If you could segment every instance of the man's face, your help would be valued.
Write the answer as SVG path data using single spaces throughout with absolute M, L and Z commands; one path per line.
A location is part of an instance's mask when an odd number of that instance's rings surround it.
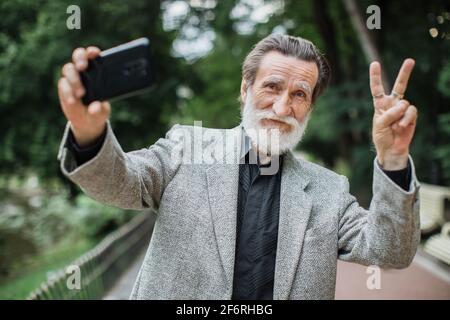
M 257 129 L 278 130 L 280 137 L 280 153 L 293 148 L 300 140 L 306 127 L 312 103 L 312 94 L 318 78 L 318 69 L 316 63 L 303 61 L 294 57 L 289 57 L 277 52 L 273 51 L 266 54 L 262 60 L 253 85 L 247 88 L 245 84 L 241 87 L 241 92 L 245 105 L 242 113 L 244 129 Z

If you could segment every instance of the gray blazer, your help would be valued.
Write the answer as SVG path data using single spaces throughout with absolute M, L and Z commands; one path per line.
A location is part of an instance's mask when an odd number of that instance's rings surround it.
M 66 145 L 70 122 L 66 127 L 58 155 L 63 173 L 89 196 L 105 204 L 127 209 L 143 210 L 150 208 L 158 209 L 152 237 L 130 299 L 230 299 L 232 294 L 235 248 L 238 178 L 238 164 L 223 160 L 240 148 L 241 127 L 230 129 L 199 129 L 206 138 L 202 146 L 216 147 L 227 139 L 235 139 L 236 144 L 226 144 L 223 154 L 203 165 L 183 160 L 182 156 L 195 157 L 206 148 L 189 148 L 181 142 L 179 132 L 183 132 L 184 140 L 190 140 L 196 133 L 194 127 L 176 125 L 151 147 L 125 153 L 118 142 L 108 120 L 106 138 L 99 153 L 85 164 L 78 166 Z M 294 157 L 290 152 L 286 155 L 283 165 L 280 200 L 279 227 L 274 284 L 274 299 L 334 299 L 337 259 L 368 265 L 377 265 L 384 268 L 405 268 L 411 263 L 420 240 L 418 186 L 411 157 L 412 179 L 409 191 L 404 191 L 386 176 L 374 160 L 373 197 L 369 210 L 362 208 L 350 193 L 348 179 L 316 164 Z

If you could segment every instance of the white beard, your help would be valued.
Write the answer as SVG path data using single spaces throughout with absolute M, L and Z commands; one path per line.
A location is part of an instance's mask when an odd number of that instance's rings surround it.
M 296 145 L 300 142 L 305 132 L 309 119 L 310 111 L 301 123 L 291 116 L 281 117 L 276 115 L 272 109 L 259 109 L 255 108 L 250 88 L 248 88 L 245 104 L 241 112 L 242 120 L 242 124 L 253 145 L 261 155 L 279 155 L 294 149 Z M 265 128 L 261 123 L 261 119 L 271 119 L 285 122 L 291 126 L 291 130 L 288 132 L 283 132 L 279 129 L 275 128 Z

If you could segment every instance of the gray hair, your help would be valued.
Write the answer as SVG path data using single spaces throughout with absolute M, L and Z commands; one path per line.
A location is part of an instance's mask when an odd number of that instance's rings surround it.
M 253 86 L 260 63 L 265 54 L 271 51 L 277 51 L 287 56 L 291 56 L 309 62 L 315 62 L 318 68 L 318 79 L 312 95 L 312 103 L 321 95 L 329 83 L 331 70 L 329 65 L 323 54 L 321 53 L 311 41 L 298 37 L 288 35 L 276 34 L 271 34 L 258 42 L 246 57 L 242 69 L 242 75 L 248 86 Z M 240 95 L 239 100 L 242 106 L 243 104 L 242 97 Z

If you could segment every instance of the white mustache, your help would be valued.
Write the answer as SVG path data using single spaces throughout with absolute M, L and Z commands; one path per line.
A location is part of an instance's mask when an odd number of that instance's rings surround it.
M 299 125 L 299 123 L 296 119 L 291 116 L 286 116 L 284 117 L 276 115 L 272 110 L 255 110 L 256 112 L 255 117 L 256 117 L 258 121 L 260 121 L 264 119 L 275 120 L 280 122 L 285 123 L 295 128 Z

